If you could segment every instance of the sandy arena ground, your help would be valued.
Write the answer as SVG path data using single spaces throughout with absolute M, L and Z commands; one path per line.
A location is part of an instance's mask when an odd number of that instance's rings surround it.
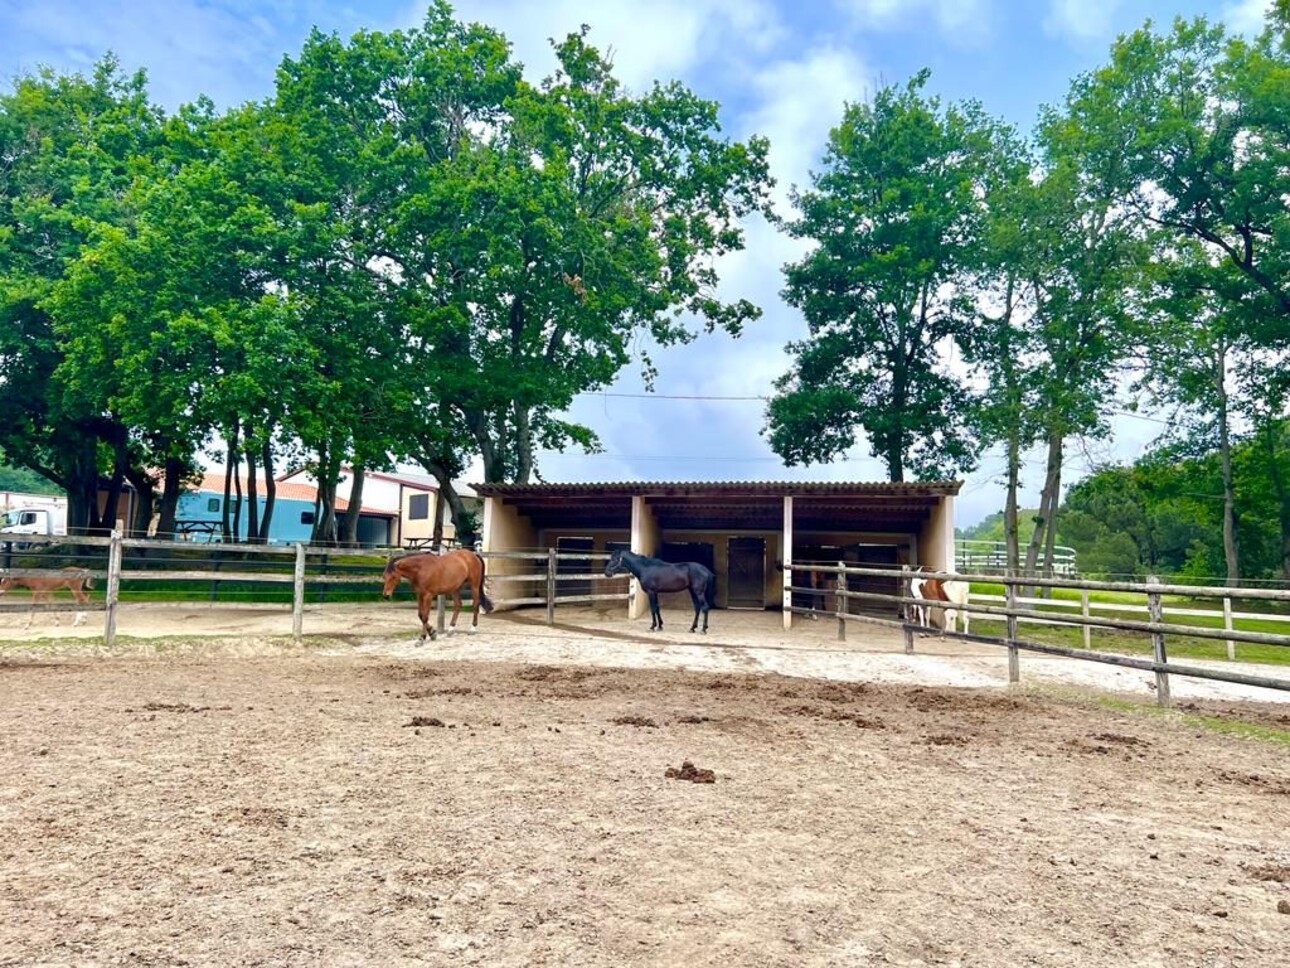
M 304 645 L 292 645 L 283 609 L 125 608 L 113 651 L 102 648 L 100 612 L 86 629 L 52 628 L 45 614 L 25 633 L 21 613 L 0 614 L 0 965 L 649 965 L 1272 966 L 1289 962 L 1290 888 L 1290 749 L 1284 742 L 1206 724 L 1253 723 L 1284 735 L 1290 711 L 1272 692 L 1243 693 L 1174 679 L 1180 710 L 1157 712 L 1144 674 L 1023 654 L 1021 688 L 1006 686 L 1006 659 L 990 648 L 926 639 L 907 657 L 894 633 L 855 624 L 839 644 L 834 622 L 804 622 L 785 634 L 774 615 L 718 611 L 707 639 L 689 635 L 678 612 L 660 637 L 610 611 L 565 610 L 552 630 L 538 611 L 484 616 L 480 632 L 417 645 L 412 608 L 402 605 L 310 608 Z M 667 777 L 686 761 L 711 774 L 711 784 Z M 1125 688 L 1113 700 L 1089 690 L 1090 666 L 1097 686 Z

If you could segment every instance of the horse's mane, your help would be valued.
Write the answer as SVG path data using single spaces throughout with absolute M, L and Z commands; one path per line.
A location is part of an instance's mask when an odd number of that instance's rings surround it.
M 384 573 L 385 577 L 389 577 L 394 572 L 396 563 L 404 556 L 398 556 L 391 554 L 384 569 Z

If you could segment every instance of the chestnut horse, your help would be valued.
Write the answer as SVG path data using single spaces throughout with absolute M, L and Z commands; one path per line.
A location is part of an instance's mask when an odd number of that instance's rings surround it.
M 85 590 L 93 587 L 91 575 L 87 570 L 73 566 L 66 566 L 59 574 L 31 576 L 13 576 L 7 575 L 0 577 L 0 595 L 4 594 L 12 588 L 23 587 L 31 589 L 33 610 L 36 603 L 52 603 L 51 592 L 64 588 L 71 591 L 77 602 L 83 608 L 89 604 L 90 600 Z M 78 626 L 85 621 L 85 612 L 79 609 L 75 614 L 73 625 Z M 54 624 L 61 624 L 55 611 L 54 616 Z M 32 613 L 28 613 L 27 626 L 31 624 Z
M 436 638 L 436 632 L 429 623 L 431 601 L 436 595 L 452 593 L 454 609 L 448 632 L 454 631 L 461 605 L 461 588 L 469 582 L 473 606 L 472 633 L 477 630 L 479 610 L 492 612 L 493 604 L 484 592 L 485 566 L 483 558 L 472 550 L 457 549 L 444 554 L 420 553 L 390 558 L 384 570 L 383 596 L 389 599 L 401 579 L 407 578 L 417 595 L 419 616 L 423 627 L 421 641 Z

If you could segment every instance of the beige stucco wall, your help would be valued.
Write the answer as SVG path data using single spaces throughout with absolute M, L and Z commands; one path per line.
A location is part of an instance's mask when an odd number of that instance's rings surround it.
M 946 495 L 937 506 L 933 508 L 927 521 L 917 536 L 916 563 L 941 570 L 953 571 L 954 561 L 954 498 Z
M 635 553 L 650 556 L 655 556 L 661 544 L 660 529 L 652 509 L 643 496 L 633 496 L 632 501 L 631 550 Z M 648 613 L 648 598 L 640 589 L 638 582 L 633 577 L 629 583 L 630 595 L 628 605 L 628 618 L 638 618 Z
M 538 535 L 527 516 L 519 514 L 513 506 L 505 505 L 501 498 L 487 497 L 484 503 L 482 526 L 483 534 L 482 550 L 486 552 L 530 550 L 538 547 Z M 545 594 L 545 579 L 540 582 L 507 581 L 491 583 L 488 590 L 494 600 L 521 598 Z M 522 559 L 488 558 L 486 564 L 488 576 L 531 574 L 541 571 L 545 572 L 545 564 Z

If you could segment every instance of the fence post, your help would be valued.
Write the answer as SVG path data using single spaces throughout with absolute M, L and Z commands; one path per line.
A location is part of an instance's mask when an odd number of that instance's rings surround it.
M 557 548 L 551 547 L 548 552 L 546 583 L 546 621 L 548 626 L 553 626 L 555 622 L 555 598 L 556 588 Z
M 1089 600 L 1089 593 L 1088 589 L 1081 589 L 1081 615 L 1085 621 L 1082 628 L 1083 642 L 1083 646 L 1085 650 L 1091 650 L 1091 627 L 1088 623 L 1090 617 Z
M 914 650 L 914 631 L 908 626 L 911 621 L 911 606 L 907 603 L 902 602 L 900 606 L 900 615 L 906 625 L 903 629 L 904 643 L 904 650 L 906 654 L 912 654 Z M 912 571 L 908 565 L 902 565 L 902 573 L 900 591 L 900 598 L 914 595 L 909 573 Z
M 1152 624 L 1163 622 L 1163 611 L 1160 593 L 1151 588 L 1160 584 L 1158 577 L 1150 574 L 1147 578 L 1147 592 L 1149 620 Z M 1155 673 L 1158 706 L 1166 707 L 1171 705 L 1170 688 L 1168 673 L 1158 668 Z M 1164 632 L 1154 631 L 1151 633 L 1154 659 L 1159 666 L 1167 663 Z
M 1223 603 L 1224 629 L 1230 632 L 1233 628 L 1231 596 L 1224 596 Z M 1236 657 L 1235 650 L 1235 642 L 1229 638 L 1226 642 L 1228 658 L 1230 661 L 1234 661 Z
M 108 561 L 108 571 L 105 607 L 106 611 L 105 626 L 105 645 L 110 648 L 115 645 L 120 579 L 122 564 L 122 543 L 123 521 L 118 520 L 116 529 L 111 533 Z
M 211 581 L 209 596 L 211 602 L 214 603 L 218 601 L 218 593 L 219 581 L 216 579 Z M 213 553 L 213 561 L 212 572 L 218 572 L 221 570 L 222 557 L 220 552 L 217 548 Z
M 305 563 L 305 544 L 297 542 L 296 547 L 296 552 L 293 583 L 293 599 L 292 614 L 293 638 L 298 643 L 302 637 L 304 589 Z
M 1006 576 L 1006 606 L 1008 613 L 1006 620 L 1006 629 L 1008 653 L 1008 675 L 1009 683 L 1020 683 L 1019 649 L 1017 645 L 1018 631 L 1018 620 L 1015 611 L 1018 604 L 1017 585 L 1015 581 L 1015 576 Z
M 838 624 L 837 638 L 838 642 L 846 642 L 846 622 L 845 617 L 847 600 L 840 593 L 843 587 L 845 562 L 838 561 L 838 570 L 834 587 L 835 593 L 835 609 Z

